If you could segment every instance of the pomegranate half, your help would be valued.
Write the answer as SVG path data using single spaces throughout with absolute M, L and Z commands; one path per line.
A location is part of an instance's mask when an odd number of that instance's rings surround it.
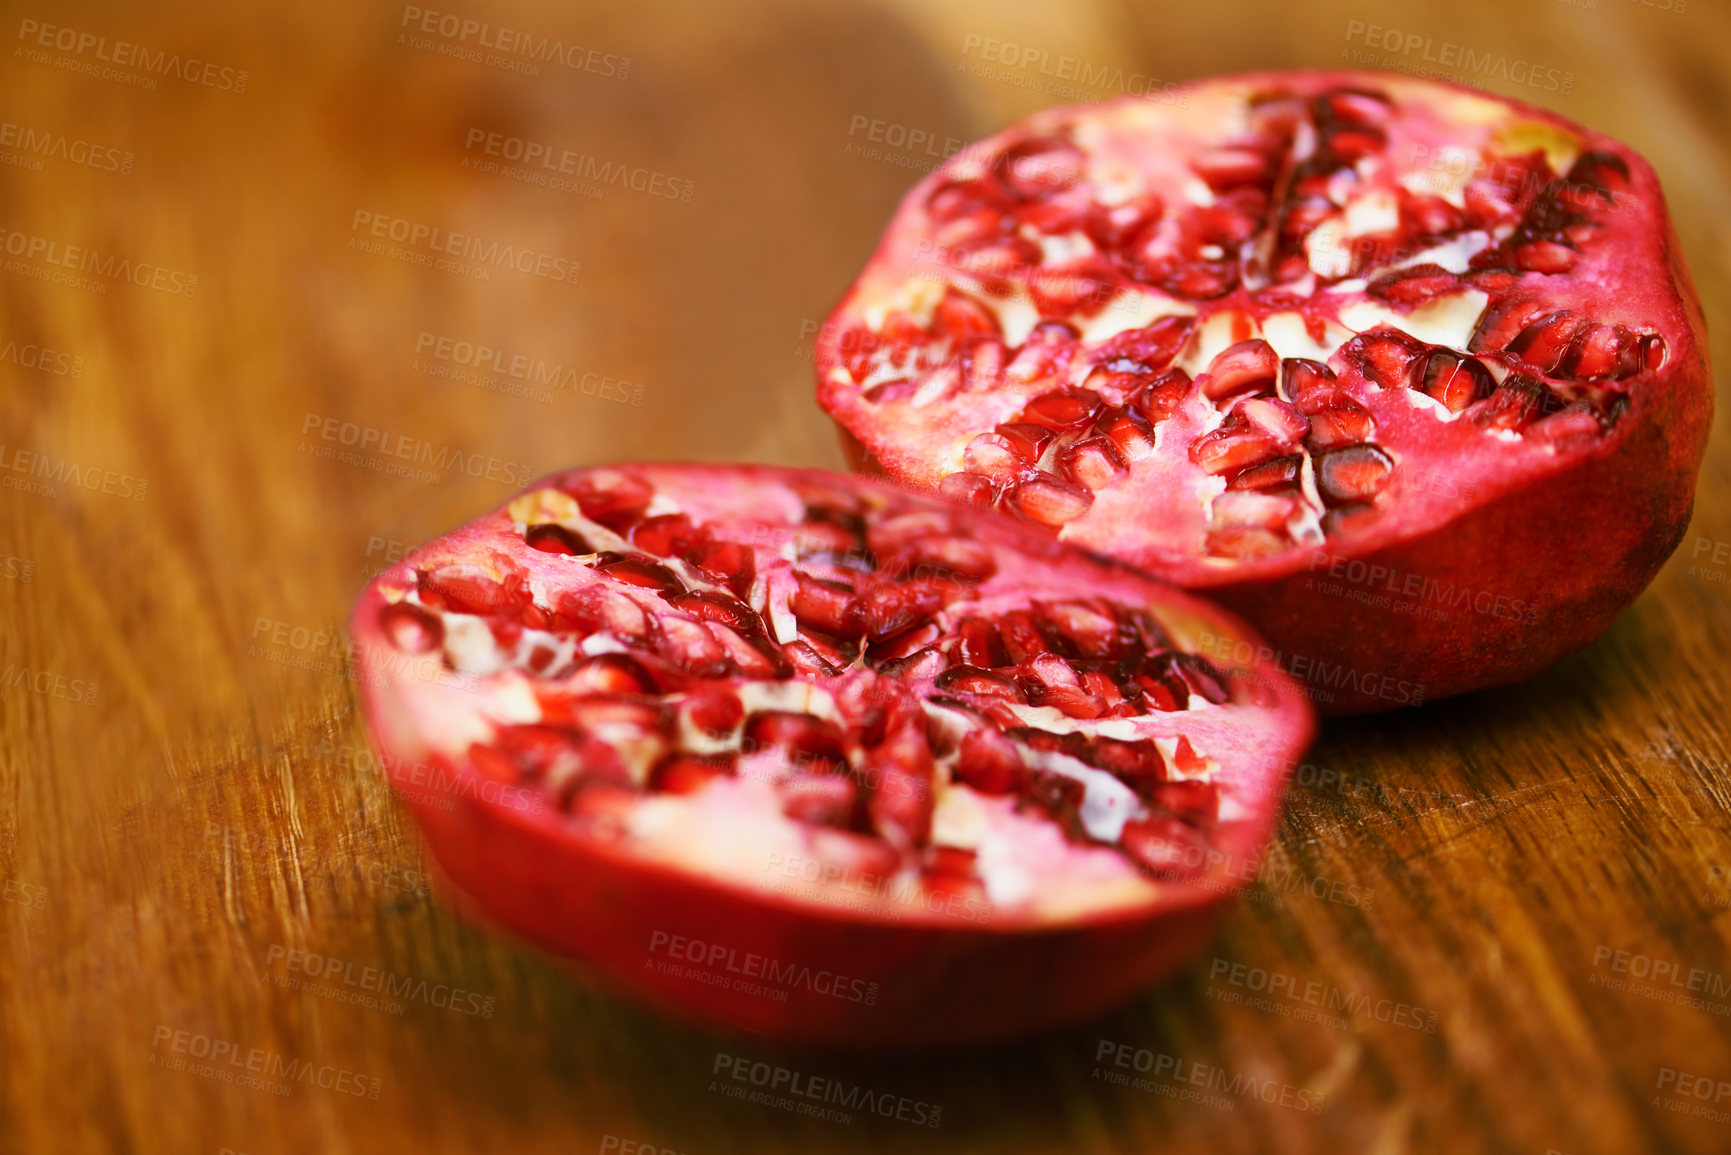
M 907 194 L 878 249 L 820 336 L 818 394 L 862 468 L 988 506 L 1220 601 L 1244 615 L 1271 640 L 1276 664 L 1306 680 L 1324 713 L 1379 710 L 1526 678 L 1598 636 L 1648 583 L 1684 533 L 1712 413 L 1701 313 L 1652 169 L 1628 147 L 1544 110 L 1452 86 L 1375 73 L 1295 72 L 1232 76 L 1191 85 L 1182 104 L 1139 98 L 1041 112 L 953 156 Z
M 1000 517 L 847 475 L 753 467 L 635 465 L 560 473 L 477 521 L 416 550 L 367 586 L 351 620 L 366 714 L 387 766 L 427 768 L 403 794 L 447 877 L 486 916 L 675 1014 L 790 1040 L 896 1048 L 995 1039 L 1070 1023 L 1101 1011 L 1186 962 L 1234 890 L 1255 876 L 1285 776 L 1311 735 L 1312 717 L 1299 685 L 1254 655 L 1259 641 L 1223 611 Z M 1221 638 L 1243 661 L 1198 656 Z

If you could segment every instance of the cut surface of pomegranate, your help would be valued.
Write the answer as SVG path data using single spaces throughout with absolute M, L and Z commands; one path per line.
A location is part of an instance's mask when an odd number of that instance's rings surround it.
M 1182 107 L 1136 98 L 1041 112 L 950 158 L 908 193 L 875 254 L 820 335 L 817 391 L 859 467 L 982 505 L 1225 602 L 1262 630 L 1327 713 L 1384 709 L 1525 678 L 1598 636 L 1650 580 L 1684 532 L 1713 407 L 1700 310 L 1652 169 L 1628 147 L 1546 111 L 1453 86 L 1378 73 L 1292 72 L 1199 81 Z
M 351 620 L 367 717 L 378 746 L 403 764 L 433 766 L 447 797 L 405 792 L 445 873 L 484 915 L 675 1013 L 793 1040 L 901 1048 L 1007 1037 L 1085 1019 L 1184 964 L 1235 890 L 1255 876 L 1287 773 L 1311 735 L 1311 713 L 1300 686 L 1258 656 L 1267 648 L 1226 612 L 1003 518 L 859 477 L 763 467 L 631 465 L 557 474 L 481 519 L 418 549 L 369 584 Z

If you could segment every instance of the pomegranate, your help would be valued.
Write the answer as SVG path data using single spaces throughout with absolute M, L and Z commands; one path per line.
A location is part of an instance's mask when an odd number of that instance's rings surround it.
M 555 475 L 485 517 L 414 551 L 368 585 L 352 619 L 367 718 L 378 746 L 403 764 L 432 766 L 439 789 L 404 791 L 444 872 L 475 910 L 674 1013 L 791 1040 L 896 1047 L 993 1039 L 1064 1024 L 1094 1014 L 1181 965 L 1199 945 L 1234 889 L 1255 875 L 1284 777 L 1312 732 L 1301 686 L 1255 656 L 1259 640 L 1219 609 L 999 517 L 857 477 L 754 467 L 638 465 Z M 1245 660 L 1209 660 L 1195 639 L 1225 636 Z
M 1548 112 L 1453 86 L 1376 73 L 1294 72 L 1227 77 L 1195 84 L 1184 108 L 1136 98 L 1041 112 L 952 157 L 908 193 L 877 251 L 820 336 L 819 393 L 859 467 L 982 505 L 1221 601 L 1257 625 L 1326 712 L 1371 711 L 1523 679 L 1600 635 L 1649 581 L 1684 533 L 1712 412 L 1700 310 L 1652 169 L 1626 146 Z

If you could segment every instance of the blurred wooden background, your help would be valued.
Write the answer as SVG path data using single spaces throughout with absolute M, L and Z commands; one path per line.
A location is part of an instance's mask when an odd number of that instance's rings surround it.
M 1338 64 L 1348 50 L 1412 68 L 1450 43 L 1536 67 L 1554 92 L 1494 79 L 1486 87 L 1546 104 L 1635 144 L 1662 173 L 1723 364 L 1731 268 L 1727 72 L 1731 9 L 1712 0 L 1456 2 L 694 3 L 427 6 L 372 4 L 182 5 L 151 16 L 134 5 L 21 0 L 0 30 L 0 618 L 0 1149 L 22 1152 L 631 1152 L 630 1142 L 688 1155 L 775 1152 L 1705 1152 L 1731 1149 L 1731 1106 L 1731 828 L 1728 824 L 1731 462 L 1722 407 L 1690 536 L 1654 586 L 1600 643 L 1529 686 L 1326 727 L 1290 799 L 1278 860 L 1289 882 L 1252 893 L 1190 975 L 1103 1022 L 1013 1049 L 915 1062 L 796 1056 L 687 1031 L 596 993 L 529 950 L 470 928 L 429 887 L 414 830 L 370 763 L 341 653 L 340 624 L 370 568 L 507 497 L 501 476 L 631 456 L 841 464 L 829 424 L 811 402 L 810 337 L 929 158 L 922 142 L 971 139 L 1046 104 L 1113 95 L 1045 72 L 1168 83 L 1243 68 Z M 711 1088 L 717 1053 L 766 1059 L 943 1107 L 937 1128 L 864 1117 L 843 1126 L 731 1100 Z M 1201 1104 L 1105 1081 L 1101 1044 L 1168 1055 L 1323 1094 L 1315 1115 L 1244 1098 Z M 378 1009 L 295 988 L 294 949 L 478 994 L 491 1015 L 455 1012 L 424 998 Z M 488 279 L 368 249 L 374 220 L 526 250 L 576 280 L 492 267 Z M 645 190 L 527 184 L 483 165 L 490 132 L 661 177 Z M 174 1066 L 217 1042 L 337 1073 L 344 1082 L 273 1093 Z M 1325 985 L 1366 1008 L 1343 1023 L 1313 1023 L 1233 1002 L 1257 981 L 1235 964 Z M 416 477 L 318 454 L 346 423 L 466 456 Z M 438 31 L 440 13 L 564 43 L 569 60 L 519 72 Z M 506 375 L 462 370 L 459 341 L 506 351 Z M 517 354 L 564 382 L 511 392 Z M 1363 45 L 1370 24 L 1399 30 L 1399 53 Z

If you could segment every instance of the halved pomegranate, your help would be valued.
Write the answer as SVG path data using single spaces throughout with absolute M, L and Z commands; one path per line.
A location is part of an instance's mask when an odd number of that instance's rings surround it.
M 1650 580 L 1684 532 L 1712 413 L 1701 314 L 1652 169 L 1626 146 L 1542 110 L 1455 87 L 1383 74 L 1296 71 L 1198 82 L 1184 108 L 1136 98 L 1039 113 L 943 163 L 908 194 L 875 254 L 825 329 L 817 355 L 820 401 L 838 422 L 858 466 L 989 506 L 1227 603 L 1261 628 L 1327 712 L 1363 712 L 1522 679 L 1598 636 Z
M 1235 888 L 1254 878 L 1284 777 L 1312 732 L 1300 686 L 1256 657 L 1260 642 L 1221 610 L 1000 518 L 856 477 L 769 468 L 642 465 L 557 474 L 489 515 L 415 551 L 368 586 L 352 618 L 366 712 L 379 747 L 405 764 L 430 764 L 458 805 L 423 790 L 406 794 L 445 873 L 487 915 L 555 953 L 587 960 L 615 984 L 677 1013 L 787 1039 L 899 1047 L 1005 1037 L 1075 1021 L 1101 1010 L 1186 962 Z M 1197 653 L 1202 637 L 1233 639 L 1219 659 Z

